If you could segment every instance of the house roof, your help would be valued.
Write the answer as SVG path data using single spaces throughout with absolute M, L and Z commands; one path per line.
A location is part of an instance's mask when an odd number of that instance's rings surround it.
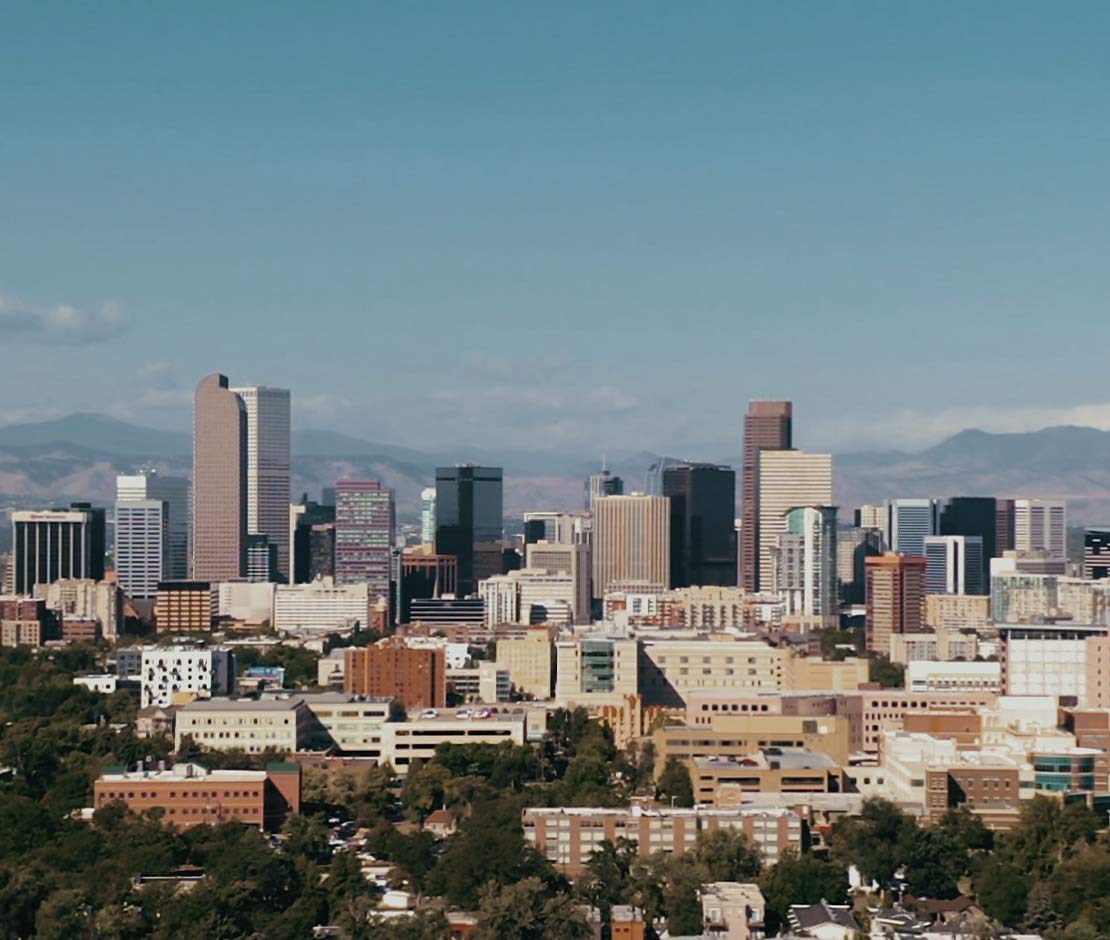
M 858 931 L 860 927 L 848 907 L 839 905 L 831 905 L 822 901 L 811 905 L 791 905 L 789 915 L 790 922 L 794 929 L 802 931 L 812 929 L 825 924 L 835 924 L 849 930 Z

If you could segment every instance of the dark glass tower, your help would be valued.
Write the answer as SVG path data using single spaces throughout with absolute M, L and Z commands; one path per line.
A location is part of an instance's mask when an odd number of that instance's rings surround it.
M 663 471 L 663 495 L 670 499 L 670 563 L 672 588 L 699 585 L 735 586 L 737 582 L 736 532 L 735 528 L 736 474 L 731 468 L 707 464 L 686 464 L 667 468 Z
M 940 523 L 940 535 L 979 536 L 982 540 L 984 560 L 996 557 L 998 520 L 997 500 L 992 497 L 953 497 L 942 511 Z
M 758 456 L 760 450 L 780 450 L 792 448 L 792 403 L 787 401 L 751 401 L 744 419 L 741 497 L 742 522 L 740 552 L 740 586 L 749 591 L 757 591 L 760 583 L 759 481 Z
M 436 554 L 454 556 L 458 562 L 458 595 L 465 596 L 473 593 L 479 580 L 501 573 L 503 524 L 503 469 L 465 465 L 436 468 L 436 523 L 435 546 Z

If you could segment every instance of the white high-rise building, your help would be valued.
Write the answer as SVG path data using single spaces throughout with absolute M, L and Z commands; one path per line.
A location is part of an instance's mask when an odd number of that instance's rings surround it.
M 184 704 L 195 698 L 206 698 L 230 693 L 234 688 L 234 656 L 228 648 L 213 647 L 205 649 L 166 646 L 162 647 L 143 647 L 141 654 L 141 707 L 159 706 L 166 707 L 178 702 Z
M 244 402 L 247 418 L 247 533 L 268 536 L 270 546 L 276 546 L 277 574 L 283 580 L 289 581 L 289 536 L 291 407 L 289 390 L 264 386 L 231 388 Z
M 794 508 L 787 513 L 787 531 L 779 535 L 771 549 L 773 590 L 786 601 L 788 613 L 808 616 L 835 617 L 839 612 L 837 568 L 837 507 L 814 506 Z
M 137 600 L 155 600 L 159 582 L 170 579 L 165 575 L 169 567 L 168 504 L 160 500 L 119 500 L 116 507 L 114 563 L 119 585 L 128 596 Z
M 832 505 L 832 456 L 827 454 L 813 454 L 795 450 L 759 450 L 757 454 L 757 469 L 759 500 L 759 590 L 769 592 L 773 589 L 772 549 L 777 543 L 777 537 L 787 531 L 787 512 L 798 507 L 823 507 Z
M 1043 552 L 1050 560 L 1062 563 L 1058 573 L 1064 573 L 1067 555 L 1067 525 L 1066 502 L 1061 500 L 1019 499 L 1014 502 L 1014 549 L 1020 552 Z
M 433 544 L 435 540 L 436 516 L 436 487 L 425 487 L 421 493 L 421 541 L 425 544 Z
M 143 468 L 136 474 L 118 476 L 116 483 L 117 513 L 119 503 L 127 501 L 159 500 L 166 504 L 166 559 L 162 574 L 163 580 L 182 580 L 189 577 L 190 489 L 189 479 L 182 477 L 165 476 L 150 468 Z
M 939 533 L 940 501 L 931 499 L 911 499 L 890 499 L 886 503 L 887 513 L 885 539 L 889 551 L 899 554 L 919 557 L 924 556 L 925 539 Z

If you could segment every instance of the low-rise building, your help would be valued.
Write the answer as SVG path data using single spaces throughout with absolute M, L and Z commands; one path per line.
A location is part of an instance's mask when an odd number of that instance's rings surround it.
M 382 729 L 381 761 L 390 763 L 399 775 L 404 776 L 414 761 L 426 762 L 434 757 L 436 748 L 442 744 L 490 744 L 497 745 L 508 742 L 517 745 L 524 745 L 526 738 L 526 715 L 487 715 L 480 711 L 459 716 L 422 715 L 406 722 L 387 723 Z
M 496 662 L 499 668 L 507 669 L 512 683 L 520 693 L 539 699 L 550 699 L 553 692 L 554 668 L 554 650 L 552 630 L 546 626 L 530 627 L 523 637 L 498 639 L 496 643 Z
M 726 713 L 716 715 L 711 726 L 665 726 L 656 730 L 652 737 L 656 755 L 656 767 L 661 769 L 670 756 L 688 762 L 699 758 L 722 757 L 743 758 L 767 748 L 801 749 L 828 754 L 837 764 L 847 764 L 852 751 L 850 722 L 839 716 L 807 716 L 772 714 Z
M 300 695 L 316 721 L 326 733 L 329 742 L 342 753 L 371 758 L 382 759 L 383 739 L 383 729 L 390 719 L 393 703 L 390 697 L 376 697 L 337 692 L 311 692 Z
M 841 792 L 845 786 L 843 773 L 839 765 L 826 754 L 799 749 L 770 747 L 741 757 L 698 757 L 689 762 L 695 801 L 701 804 L 716 806 L 738 806 L 746 794 L 756 792 L 772 792 L 786 794 Z
M 319 724 L 301 696 L 260 699 L 200 698 L 178 709 L 175 726 L 175 749 L 180 749 L 186 737 L 207 748 L 218 750 L 239 750 L 252 754 L 272 750 L 287 753 L 324 746 Z
M 208 770 L 196 764 L 186 763 L 161 771 L 108 769 L 94 782 L 94 807 L 99 809 L 117 801 L 125 804 L 132 812 L 141 813 L 156 809 L 161 810 L 165 821 L 179 828 L 236 821 L 266 829 L 277 829 L 288 814 L 299 812 L 301 772 L 298 764 L 271 763 L 265 771 L 239 770 Z
M 140 656 L 141 707 L 179 705 L 197 698 L 206 698 L 216 695 L 227 695 L 234 690 L 234 658 L 230 650 L 221 647 L 199 648 L 179 646 L 144 647 Z
M 969 631 L 974 632 L 983 628 L 990 622 L 990 595 L 950 594 L 927 594 L 925 601 L 926 606 L 925 621 L 926 625 L 938 631 L 942 629 L 957 632 Z
M 801 817 L 790 809 L 706 808 L 648 807 L 634 804 L 625 808 L 540 807 L 525 809 L 522 820 L 525 838 L 564 874 L 573 879 L 584 873 L 589 858 L 602 842 L 624 838 L 636 842 L 639 856 L 646 858 L 658 851 L 681 854 L 693 846 L 699 833 L 725 829 L 743 832 L 761 853 L 767 864 L 774 864 L 789 847 L 800 852 L 806 845 L 805 825 Z
M 276 586 L 274 596 L 274 628 L 281 633 L 320 633 L 351 633 L 357 626 L 370 627 L 371 594 L 367 583 L 337 584 L 332 577 L 322 577 L 306 584 L 281 584 Z
M 155 612 L 158 633 L 202 632 L 210 630 L 217 607 L 210 583 L 206 581 L 163 581 L 158 584 Z
M 926 661 L 916 660 L 908 663 L 905 674 L 905 687 L 914 692 L 937 691 L 1001 691 L 1001 665 L 997 662 L 968 662 Z
M 765 901 L 758 885 L 751 883 L 725 882 L 714 882 L 701 886 L 699 894 L 702 906 L 703 921 L 706 934 L 716 940 L 762 940 L 765 916 Z
M 903 664 L 919 660 L 941 661 L 974 660 L 979 653 L 979 636 L 973 632 L 956 630 L 942 626 L 931 631 L 903 634 L 895 634 L 891 636 L 889 657 L 892 662 Z

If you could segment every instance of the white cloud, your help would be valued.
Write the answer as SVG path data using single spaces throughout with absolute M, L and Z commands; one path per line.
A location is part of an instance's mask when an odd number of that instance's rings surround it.
M 75 345 L 102 342 L 117 335 L 128 326 L 128 317 L 117 304 L 109 302 L 94 310 L 84 310 L 68 305 L 37 307 L 7 296 L 0 296 L 0 328 L 8 338 L 20 338 L 32 342 L 61 345 Z
M 1071 425 L 1110 430 L 1110 403 L 1089 403 L 1071 406 L 1037 408 L 1025 407 L 1001 408 L 986 406 L 959 406 L 931 412 L 906 409 L 885 415 L 870 417 L 864 422 L 852 420 L 822 422 L 807 435 L 807 446 L 827 448 L 835 452 L 848 452 L 860 450 L 921 450 L 963 430 L 975 428 L 994 433 L 1020 433 L 1054 426 Z

